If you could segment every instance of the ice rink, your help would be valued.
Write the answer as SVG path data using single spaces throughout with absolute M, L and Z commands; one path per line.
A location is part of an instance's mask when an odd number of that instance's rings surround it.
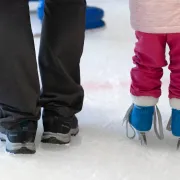
M 160 100 L 159 105 L 162 115 L 165 133 L 165 140 L 161 141 L 157 140 L 153 131 L 148 134 L 148 147 L 141 146 L 138 140 L 130 140 L 126 138 L 125 129 L 122 125 L 122 120 L 126 111 L 131 104 L 131 99 L 129 91 L 130 79 L 129 72 L 132 66 L 133 49 L 135 40 L 133 32 L 130 27 L 129 22 L 128 0 L 89 0 L 87 4 L 99 6 L 105 10 L 105 14 L 106 28 L 86 32 L 85 46 L 81 64 L 82 84 L 85 90 L 85 96 L 84 107 L 81 113 L 78 115 L 80 127 L 80 132 L 78 136 L 72 139 L 72 143 L 66 146 L 46 145 L 40 143 L 41 134 L 43 130 L 41 121 L 39 121 L 39 127 L 37 137 L 37 153 L 34 155 L 23 156 L 21 155 L 15 156 L 5 153 L 5 147 L 3 143 L 0 144 L 0 180 L 180 180 L 180 151 L 176 150 L 177 139 L 165 130 L 165 127 L 170 116 L 170 110 L 168 99 L 168 93 L 169 73 L 167 68 L 164 69 L 163 86 L 163 94 Z M 40 32 L 40 23 L 35 14 L 32 14 L 32 24 L 34 33 Z M 35 38 L 36 51 L 38 51 L 39 45 L 39 38 Z

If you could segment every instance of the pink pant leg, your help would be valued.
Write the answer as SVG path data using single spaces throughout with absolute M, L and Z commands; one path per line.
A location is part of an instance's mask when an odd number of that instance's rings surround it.
M 148 96 L 156 98 L 159 98 L 161 94 L 161 80 L 160 80 L 163 74 L 163 69 L 161 68 L 167 65 L 167 63 L 165 57 L 165 49 L 167 40 L 167 36 L 164 34 L 153 34 L 138 32 L 136 32 L 136 36 L 138 41 L 136 44 L 135 49 L 135 56 L 133 57 L 133 61 L 136 66 L 137 67 L 132 68 L 131 73 L 132 82 L 131 87 L 131 94 L 134 96 Z
M 167 42 L 169 46 L 170 50 L 170 63 L 169 68 L 171 72 L 170 79 L 169 94 L 169 98 L 180 98 L 180 33 L 176 33 L 178 34 L 168 34 Z
M 169 95 L 171 107 L 180 110 L 180 33 L 176 33 L 172 34 L 168 34 L 167 37 L 167 42 L 169 46 L 170 50 L 170 63 L 169 68 L 171 72 L 170 77 Z

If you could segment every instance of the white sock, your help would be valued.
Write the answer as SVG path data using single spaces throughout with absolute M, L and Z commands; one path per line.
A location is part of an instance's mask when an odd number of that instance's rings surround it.
M 132 99 L 134 104 L 138 106 L 155 106 L 158 102 L 159 99 L 157 98 L 155 98 L 151 96 L 136 96 L 132 95 Z

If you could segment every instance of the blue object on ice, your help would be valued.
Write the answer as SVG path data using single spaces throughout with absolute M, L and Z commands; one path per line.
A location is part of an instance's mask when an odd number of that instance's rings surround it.
M 86 9 L 86 29 L 91 29 L 103 27 L 105 24 L 103 20 L 102 20 L 104 16 L 104 11 L 101 9 L 96 7 L 92 7 L 88 6 Z
M 38 14 L 39 19 L 42 21 L 43 20 L 44 12 L 44 0 L 39 0 L 39 4 L 37 12 Z
M 86 23 L 86 29 L 92 29 L 99 28 L 105 26 L 105 22 L 102 20 L 98 20 L 100 21 L 92 22 L 94 21 Z
M 89 22 L 96 22 L 100 20 L 102 20 L 102 19 L 104 16 L 104 11 L 101 9 L 96 7 L 92 7 L 88 6 L 86 9 L 86 23 Z
M 103 20 L 102 20 L 104 16 L 104 11 L 100 8 L 87 6 L 86 11 L 86 29 L 91 29 L 103 27 L 105 24 Z M 43 20 L 44 12 L 44 0 L 39 0 L 38 15 L 38 16 L 41 21 Z

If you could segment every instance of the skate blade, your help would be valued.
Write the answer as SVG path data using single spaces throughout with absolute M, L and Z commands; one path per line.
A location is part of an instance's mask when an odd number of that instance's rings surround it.
M 179 150 L 180 146 L 180 137 L 178 140 L 177 146 L 177 150 Z
M 141 145 L 147 145 L 147 141 L 146 134 L 143 132 L 139 132 L 139 140 L 141 141 Z

